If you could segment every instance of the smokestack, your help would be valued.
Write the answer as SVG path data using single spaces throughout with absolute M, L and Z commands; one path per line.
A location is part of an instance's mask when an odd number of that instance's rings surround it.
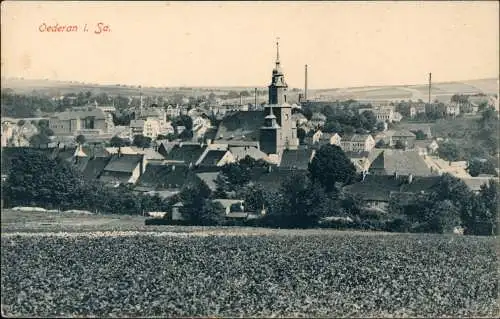
M 255 103 L 255 107 L 257 110 L 257 88 L 255 88 L 254 93 Z
M 307 75 L 308 70 L 308 66 L 306 63 L 305 68 L 305 81 L 304 96 L 304 100 L 307 101 L 307 97 L 308 83 L 307 84 L 308 78 L 308 73 Z
M 428 91 L 429 89 L 428 96 L 428 102 L 430 106 L 431 103 L 431 93 L 432 77 L 432 73 L 429 73 L 429 84 Z

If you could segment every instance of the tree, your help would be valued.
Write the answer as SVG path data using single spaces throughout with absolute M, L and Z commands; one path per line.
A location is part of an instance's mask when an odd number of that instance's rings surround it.
M 469 162 L 469 164 L 467 168 L 468 171 L 471 176 L 475 177 L 481 174 L 487 174 L 496 176 L 497 175 L 494 164 L 489 160 L 485 161 L 473 160 Z
M 500 189 L 496 180 L 490 180 L 488 184 L 482 185 L 478 196 L 473 197 L 468 203 L 472 203 L 469 208 L 462 215 L 462 219 L 466 228 L 467 234 L 478 235 L 498 235 L 498 206 L 500 195 Z
M 424 140 L 428 137 L 427 136 L 422 130 L 419 130 L 415 132 L 416 138 L 418 140 Z
M 122 147 L 130 145 L 130 144 L 128 141 L 117 136 L 113 136 L 110 141 L 110 146 L 113 147 Z
M 274 214 L 275 220 L 279 225 L 286 227 L 310 227 L 316 225 L 320 218 L 324 217 L 329 212 L 328 205 L 330 202 L 321 185 L 313 183 L 305 173 L 298 172 L 294 172 L 281 184 L 281 211 Z
M 309 164 L 308 169 L 313 182 L 317 182 L 324 187 L 327 192 L 332 192 L 335 188 L 335 183 L 340 183 L 344 185 L 351 183 L 354 179 L 356 175 L 356 171 L 353 164 L 339 146 L 327 144 L 322 146 L 317 152 L 313 159 Z
M 39 134 L 41 133 L 34 135 L 29 138 L 29 142 L 30 146 L 35 147 L 47 146 L 46 145 L 51 142 L 50 141 L 49 137 L 44 134 Z
M 438 156 L 448 161 L 457 161 L 462 157 L 461 152 L 461 150 L 458 145 L 452 142 L 445 142 L 440 145 L 438 149 Z
M 203 182 L 197 180 L 197 182 L 186 184 L 182 189 L 179 195 L 179 199 L 182 201 L 183 205 L 184 212 L 188 215 L 188 219 L 195 224 L 199 224 L 203 225 L 207 222 L 207 218 L 208 217 L 204 216 L 205 209 L 209 208 L 212 209 L 213 207 L 206 206 L 208 205 L 206 200 L 210 200 L 211 194 L 210 188 Z M 212 210 L 210 213 L 214 212 Z
M 428 209 L 425 215 L 426 230 L 437 233 L 451 233 L 455 227 L 460 225 L 460 214 L 459 210 L 453 202 L 449 200 L 445 200 L 434 203 L 432 207 Z
M 376 125 L 376 127 L 377 131 L 381 132 L 385 130 L 385 123 L 383 122 L 378 122 Z
M 80 136 L 79 134 L 76 138 L 76 142 L 78 145 L 82 145 L 84 144 L 86 140 L 85 136 L 80 134 Z
M 148 148 L 152 145 L 151 144 L 152 139 L 143 135 L 135 135 L 133 139 L 133 140 L 132 144 L 140 148 Z
M 367 111 L 362 112 L 362 117 L 361 119 L 363 123 L 362 124 L 363 128 L 367 129 L 368 130 L 372 130 L 375 126 L 377 123 L 377 119 L 375 115 L 372 111 L 367 110 Z

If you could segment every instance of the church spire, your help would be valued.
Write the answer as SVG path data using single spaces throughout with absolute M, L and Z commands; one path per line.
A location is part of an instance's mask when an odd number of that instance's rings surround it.
M 281 38 L 277 37 L 276 42 L 276 64 L 278 67 L 280 63 L 279 54 L 279 39 Z

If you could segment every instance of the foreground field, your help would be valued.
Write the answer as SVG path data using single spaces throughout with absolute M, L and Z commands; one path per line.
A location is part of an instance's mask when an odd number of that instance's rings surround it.
M 90 232 L 78 233 L 2 233 L 1 277 L 2 309 L 7 315 L 24 316 L 267 316 L 383 317 L 493 316 L 499 313 L 497 261 L 494 238 L 481 238 L 426 235 L 391 235 L 338 232 L 274 231 L 239 236 L 237 231 L 229 232 L 214 237 L 205 231 L 186 233 L 161 232 L 145 233 Z

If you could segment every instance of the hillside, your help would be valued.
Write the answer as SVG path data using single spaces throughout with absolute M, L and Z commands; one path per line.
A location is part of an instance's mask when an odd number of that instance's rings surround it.
M 112 95 L 139 95 L 141 89 L 137 86 L 120 84 L 108 85 L 67 81 L 39 80 L 12 78 L 2 78 L 2 88 L 10 88 L 20 93 L 29 93 L 34 90 L 54 94 L 60 94 L 77 93 L 81 91 L 90 91 L 97 94 L 103 92 Z M 312 100 L 316 98 L 329 99 L 359 99 L 392 100 L 411 99 L 416 100 L 421 99 L 425 101 L 428 99 L 428 88 L 426 84 L 419 85 L 403 85 L 338 88 L 315 90 L 309 90 L 309 96 Z M 455 93 L 472 94 L 480 93 L 491 94 L 498 93 L 498 79 L 483 79 L 479 80 L 433 83 L 432 92 L 432 99 L 447 100 Z M 143 95 L 167 95 L 179 92 L 184 92 L 194 96 L 213 92 L 217 94 L 224 94 L 230 91 L 239 91 L 246 90 L 252 92 L 255 87 L 194 87 L 190 88 L 172 87 L 142 87 Z M 260 91 L 266 88 L 259 88 Z

